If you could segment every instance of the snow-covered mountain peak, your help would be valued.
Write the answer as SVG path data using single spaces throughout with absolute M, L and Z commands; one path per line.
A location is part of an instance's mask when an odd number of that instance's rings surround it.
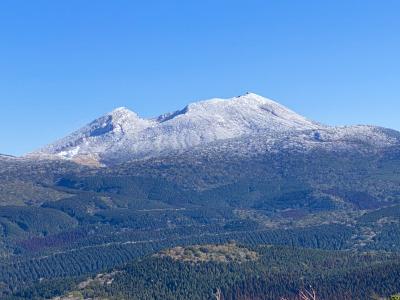
M 221 98 L 214 98 L 200 101 L 192 103 L 187 106 L 187 111 L 192 111 L 197 109 L 210 110 L 217 108 L 224 108 L 235 107 L 242 108 L 246 107 L 249 108 L 253 107 L 253 108 L 257 107 L 261 105 L 269 105 L 267 104 L 277 105 L 277 103 L 271 100 L 258 95 L 253 93 L 246 93 L 246 94 L 239 96 L 227 99 Z
M 211 142 L 239 137 L 260 132 L 279 132 L 319 128 L 317 124 L 295 113 L 283 106 L 271 100 L 252 93 L 229 99 L 216 98 L 192 103 L 180 110 L 162 115 L 154 119 L 144 119 L 125 107 L 120 107 L 99 118 L 68 136 L 33 153 L 33 155 L 53 156 L 74 159 L 84 160 L 130 159 L 155 156 L 171 152 L 182 151 L 192 147 L 205 145 Z
M 227 99 L 219 98 L 215 98 L 194 102 L 189 104 L 182 109 L 174 112 L 162 114 L 155 119 L 159 122 L 165 122 L 173 119 L 177 117 L 189 116 L 202 115 L 205 117 L 220 114 L 230 113 L 233 118 L 232 113 L 235 114 L 240 113 L 240 111 L 258 110 L 263 109 L 272 111 L 278 107 L 282 110 L 290 110 L 276 102 L 253 93 L 245 93 L 247 94 Z
M 180 110 L 151 119 L 142 118 L 127 108 L 121 107 L 97 119 L 66 137 L 29 155 L 37 156 L 65 158 L 87 163 L 99 162 L 116 163 L 128 160 L 160 156 L 185 151 L 195 147 L 205 149 L 215 142 L 222 142 L 251 136 L 257 141 L 267 141 L 268 145 L 282 142 L 285 147 L 293 144 L 295 140 L 304 143 L 304 147 L 313 147 L 329 140 L 355 141 L 355 137 L 364 136 L 363 141 L 371 139 L 378 144 L 388 144 L 392 143 L 384 132 L 366 128 L 337 128 L 321 125 L 315 122 L 311 121 L 274 101 L 252 93 L 247 93 L 243 95 L 228 99 L 215 98 L 192 103 Z M 235 152 L 247 151 L 241 148 L 231 150 Z M 311 133 L 312 142 L 307 142 Z
M 207 111 L 211 113 L 214 111 L 222 110 L 237 109 L 237 110 L 242 109 L 246 110 L 257 109 L 264 107 L 265 108 L 269 107 L 271 109 L 280 107 L 279 108 L 289 111 L 290 110 L 274 101 L 264 97 L 258 95 L 253 93 L 246 93 L 246 94 L 228 99 L 218 98 L 214 98 L 206 100 L 196 102 L 189 104 L 186 108 L 187 111 Z
M 125 107 L 118 107 L 116 108 L 108 114 L 114 116 L 131 115 L 137 115 L 136 113 L 132 111 Z
M 141 120 L 137 113 L 134 112 L 125 107 L 119 107 L 105 115 L 111 117 L 114 123 L 124 124 L 122 123 L 126 122 L 129 122 L 137 120 Z
M 200 117 L 207 119 L 211 117 L 214 118 L 218 117 L 220 121 L 230 121 L 238 123 L 242 122 L 249 125 L 256 123 L 256 127 L 275 129 L 312 129 L 320 126 L 280 104 L 272 100 L 253 93 L 246 93 L 246 94 L 229 99 L 215 98 L 208 100 L 201 101 L 189 104 L 184 111 L 185 114 L 193 118 Z
M 149 120 L 140 118 L 136 113 L 124 107 L 119 107 L 92 122 L 91 123 L 75 133 L 76 135 L 88 137 L 103 136 L 106 134 L 116 134 L 132 132 L 137 132 L 151 125 L 151 121 Z

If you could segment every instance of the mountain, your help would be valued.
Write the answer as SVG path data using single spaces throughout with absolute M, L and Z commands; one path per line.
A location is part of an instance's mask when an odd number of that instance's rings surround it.
M 180 152 L 195 146 L 204 145 L 216 141 L 229 139 L 262 132 L 266 132 L 270 134 L 292 130 L 301 130 L 319 128 L 317 124 L 308 120 L 273 101 L 254 94 L 249 93 L 245 95 L 227 100 L 219 99 L 213 99 L 190 104 L 180 111 L 165 114 L 153 119 L 142 119 L 135 113 L 125 108 L 119 108 L 97 119 L 86 126 L 70 135 L 31 154 L 44 157 L 53 156 L 78 160 L 84 159 L 105 161 L 114 160 L 119 161 L 164 155 L 173 152 Z
M 366 263 L 378 267 L 367 274 L 356 261 L 344 256 L 347 265 L 337 262 L 327 275 L 322 267 L 321 278 L 333 277 L 326 286 L 312 270 L 296 260 L 299 252 L 293 247 L 318 249 L 305 257 L 305 262 L 315 255 L 326 260 L 320 249 L 340 251 L 325 253 L 336 261 L 337 255 L 357 253 L 363 261 L 368 250 L 387 258 L 387 252 L 397 252 L 400 247 L 400 132 L 375 126 L 354 126 L 332 127 L 308 120 L 277 103 L 254 94 L 247 94 L 233 99 L 214 99 L 191 104 L 179 111 L 151 119 L 144 119 L 125 108 L 119 108 L 59 141 L 25 157 L 13 158 L 0 155 L 0 299 L 47 299 L 77 290 L 85 295 L 93 291 L 79 288 L 83 276 L 96 276 L 134 260 L 134 265 L 145 271 L 146 282 L 160 282 L 151 274 L 170 274 L 184 266 L 190 277 L 177 283 L 181 286 L 191 286 L 197 280 L 191 274 L 208 270 L 208 261 L 204 267 L 163 259 L 161 264 L 168 263 L 157 273 L 152 266 L 160 266 L 153 256 L 141 263 L 144 257 L 166 249 L 195 245 L 195 255 L 206 245 L 226 243 L 232 240 L 251 249 L 266 244 L 290 246 L 290 252 L 282 256 L 282 268 L 301 271 L 294 279 L 293 291 L 297 291 L 297 283 L 315 283 L 325 295 L 344 295 L 353 290 L 358 296 L 373 291 L 383 296 L 397 292 L 400 288 L 392 278 L 398 278 L 399 266 L 393 266 L 389 275 L 386 263 L 380 267 L 373 262 Z M 255 277 L 242 277 L 242 266 L 256 267 L 263 275 L 277 261 L 262 261 L 266 256 L 260 255 L 260 261 L 233 262 L 227 267 L 233 270 L 232 277 L 244 279 L 221 290 L 229 300 L 230 291 L 243 284 L 252 290 Z M 110 287 L 117 292 L 125 290 L 125 269 L 117 269 L 121 274 Z M 158 290 L 159 295 L 176 289 L 175 283 L 167 281 Z M 213 278 L 199 299 L 219 286 Z M 131 283 L 142 277 L 135 273 L 136 267 L 128 272 Z M 270 279 L 288 283 L 278 277 L 282 272 L 277 268 Z M 153 285 L 144 290 L 140 284 L 136 288 L 146 294 L 153 290 Z M 369 278 L 380 278 L 375 287 L 368 283 Z M 280 287 L 273 299 L 285 294 Z M 225 278 L 225 272 L 222 268 L 216 275 Z M 304 277 L 302 273 L 310 270 L 311 277 Z M 353 280 L 341 279 L 344 273 Z M 295 259 L 287 260 L 287 255 L 293 255 Z M 266 255 L 273 248 L 266 246 Z
M 183 109 L 172 113 L 168 113 L 152 119 L 145 119 L 124 107 L 119 108 L 97 119 L 66 137 L 28 155 L 28 157 L 55 158 L 71 159 L 78 162 L 93 163 L 119 163 L 131 160 L 163 156 L 173 153 L 180 153 L 195 148 L 203 148 L 208 151 L 214 144 L 226 144 L 222 148 L 228 148 L 239 141 L 244 141 L 246 145 L 271 151 L 290 147 L 308 149 L 318 146 L 337 148 L 362 143 L 377 146 L 385 146 L 395 144 L 399 141 L 397 133 L 371 126 L 329 127 L 310 120 L 271 100 L 252 93 L 247 94 L 229 99 L 221 99 L 217 98 L 190 104 Z M 235 145 L 241 148 L 246 152 L 242 145 Z

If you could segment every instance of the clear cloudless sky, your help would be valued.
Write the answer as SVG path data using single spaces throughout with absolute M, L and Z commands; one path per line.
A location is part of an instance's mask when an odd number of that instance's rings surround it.
M 0 131 L 0 153 L 19 155 L 35 149 L 65 135 L 118 106 L 126 106 L 145 118 L 181 108 L 190 102 L 215 97 L 229 98 L 250 91 L 273 99 L 310 118 L 326 124 L 375 124 L 400 130 L 400 0 L 376 0 L 273 0 L 222 1 L 216 0 L 105 1 L 99 0 L 24 0 L 1 0 L 0 5 L 0 117 L 2 124 Z

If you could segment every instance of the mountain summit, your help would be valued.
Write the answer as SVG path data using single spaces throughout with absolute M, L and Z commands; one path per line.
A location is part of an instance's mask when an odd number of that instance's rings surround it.
M 118 108 L 94 121 L 64 138 L 28 155 L 31 156 L 47 158 L 51 157 L 71 159 L 83 162 L 93 161 L 98 162 L 121 162 L 127 160 L 155 157 L 184 151 L 194 147 L 206 146 L 213 142 L 228 141 L 249 136 L 256 136 L 260 139 L 269 142 L 284 138 L 302 136 L 302 132 L 313 132 L 313 137 L 318 136 L 318 141 L 322 135 L 316 130 L 325 132 L 331 128 L 309 120 L 274 101 L 252 93 L 247 94 L 229 99 L 222 99 L 218 98 L 192 103 L 181 110 L 171 113 L 164 114 L 156 118 L 149 119 L 141 118 L 135 113 L 124 107 Z M 356 129 L 356 135 L 363 135 L 367 131 L 372 131 L 368 126 Z M 343 135 L 354 133 L 354 129 L 344 128 L 338 138 Z M 330 133 L 338 135 L 337 129 Z

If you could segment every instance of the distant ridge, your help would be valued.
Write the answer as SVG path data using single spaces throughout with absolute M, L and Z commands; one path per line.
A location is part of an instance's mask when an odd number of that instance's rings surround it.
M 0 158 L 17 158 L 15 156 L 6 154 L 1 154 L 0 152 Z

